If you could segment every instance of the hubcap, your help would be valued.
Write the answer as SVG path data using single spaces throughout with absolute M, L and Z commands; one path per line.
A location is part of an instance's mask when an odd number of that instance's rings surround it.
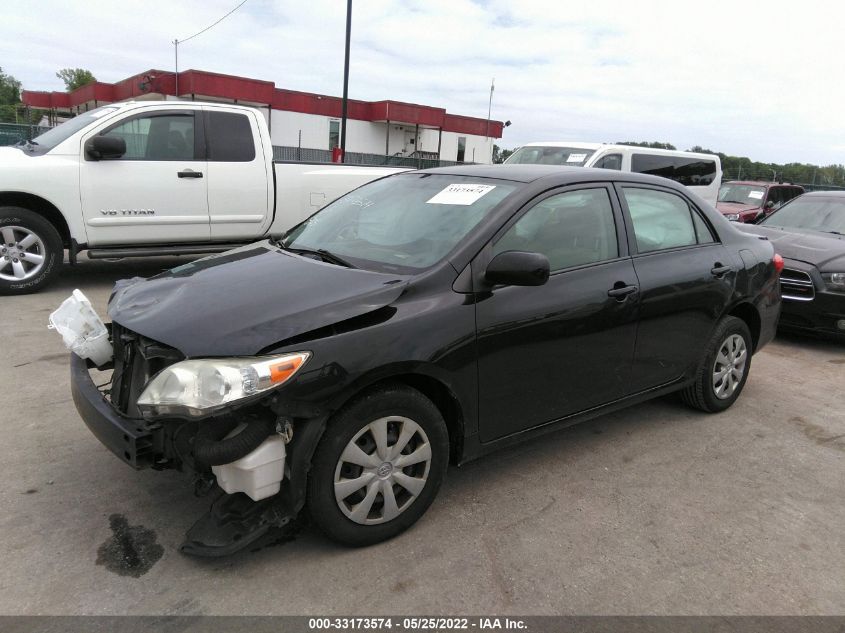
M 341 511 L 354 522 L 366 525 L 384 523 L 395 518 L 409 507 L 425 487 L 430 468 L 432 455 L 430 444 L 422 427 L 409 418 L 398 416 L 388 416 L 371 422 L 358 432 L 346 446 L 337 463 L 334 479 L 335 498 Z
M 748 356 L 745 342 L 742 336 L 733 334 L 722 343 L 717 353 L 713 368 L 712 383 L 715 395 L 720 399 L 727 399 L 733 395 L 741 382 L 744 375 Z
M 22 281 L 38 275 L 44 265 L 46 252 L 44 244 L 39 236 L 26 228 L 18 226 L 7 226 L 0 229 L 4 245 L 0 254 L 0 279 L 7 281 Z

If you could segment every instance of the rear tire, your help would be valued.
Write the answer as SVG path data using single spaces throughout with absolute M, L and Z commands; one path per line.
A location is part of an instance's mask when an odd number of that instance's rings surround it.
M 418 391 L 402 384 L 390 384 L 371 390 L 339 411 L 330 422 L 316 450 L 308 484 L 308 505 L 312 519 L 328 537 L 343 544 L 358 546 L 374 544 L 396 536 L 415 523 L 431 504 L 445 476 L 449 455 L 448 434 L 445 423 L 437 407 Z
M 704 355 L 696 371 L 695 381 L 681 392 L 682 398 L 687 405 L 706 412 L 713 413 L 724 411 L 734 403 L 744 388 L 751 367 L 752 341 L 749 329 L 743 320 L 728 315 L 720 321 L 705 350 Z
M 63 261 L 64 252 L 61 238 L 56 228 L 41 216 L 32 211 L 17 207 L 6 206 L 0 208 L 0 289 L 0 295 L 11 295 L 32 293 L 41 290 L 49 284 L 57 273 Z

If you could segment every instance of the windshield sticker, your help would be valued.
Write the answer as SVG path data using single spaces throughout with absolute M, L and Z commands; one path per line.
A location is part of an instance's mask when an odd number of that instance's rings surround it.
M 471 205 L 495 188 L 495 186 L 478 184 L 462 183 L 464 184 L 451 184 L 427 201 L 427 204 L 438 204 L 461 205 L 467 206 Z
M 586 157 L 586 153 L 580 153 L 578 154 L 569 154 L 569 155 L 566 161 L 568 163 L 579 163 L 584 161 Z
M 764 192 L 762 191 L 750 191 L 748 194 L 748 198 L 760 200 L 763 198 Z

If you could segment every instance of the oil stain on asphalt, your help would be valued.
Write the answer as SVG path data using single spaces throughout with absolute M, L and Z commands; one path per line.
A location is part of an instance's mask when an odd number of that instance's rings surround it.
M 112 536 L 103 543 L 98 550 L 96 564 L 104 566 L 107 570 L 122 576 L 129 576 L 137 578 L 148 572 L 152 567 L 163 555 L 164 549 L 157 541 L 157 537 L 155 532 L 140 525 L 131 526 L 126 518 L 120 514 L 112 514 L 109 519 Z

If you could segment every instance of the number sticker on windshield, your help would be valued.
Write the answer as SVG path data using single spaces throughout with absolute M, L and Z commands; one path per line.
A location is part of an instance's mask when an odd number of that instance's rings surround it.
M 572 163 L 579 163 L 584 161 L 586 157 L 586 153 L 581 153 L 577 154 L 570 154 L 565 162 Z
M 749 198 L 754 199 L 762 199 L 763 197 L 764 192 L 762 191 L 750 191 L 748 195 Z
M 488 185 L 463 183 L 464 184 L 451 184 L 431 198 L 426 202 L 429 204 L 438 204 L 461 205 L 467 206 L 471 205 L 496 187 L 492 185 Z

